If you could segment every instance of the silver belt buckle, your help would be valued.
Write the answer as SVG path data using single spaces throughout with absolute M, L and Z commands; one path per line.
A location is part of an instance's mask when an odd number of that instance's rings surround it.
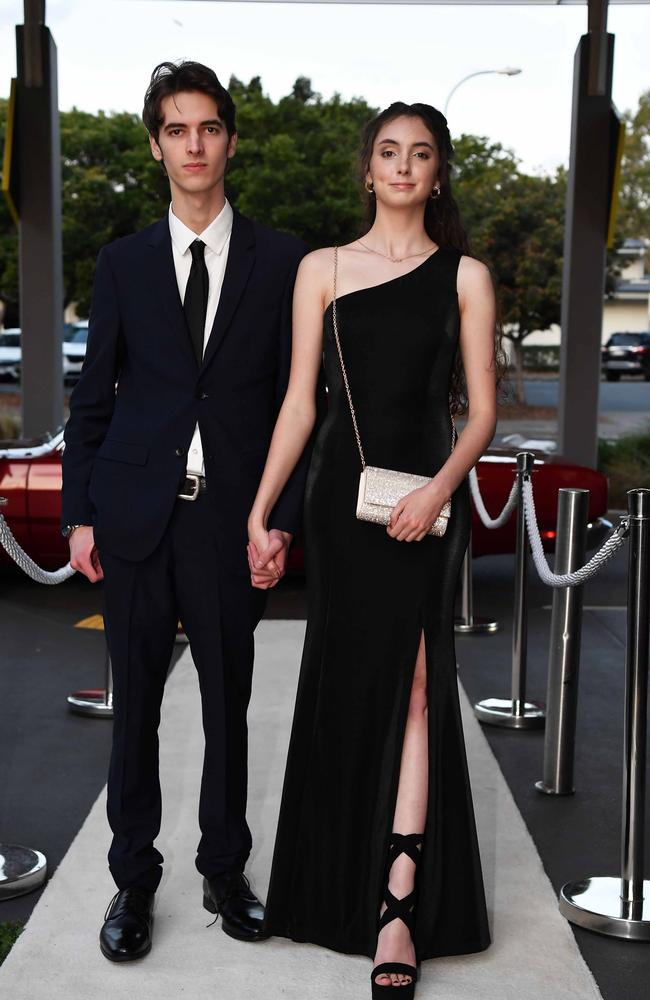
M 179 498 L 185 499 L 191 501 L 195 501 L 199 495 L 200 489 L 200 476 L 196 474 L 186 473 L 185 478 L 193 481 L 194 485 L 194 489 L 192 493 L 188 494 L 181 492 L 178 495 Z

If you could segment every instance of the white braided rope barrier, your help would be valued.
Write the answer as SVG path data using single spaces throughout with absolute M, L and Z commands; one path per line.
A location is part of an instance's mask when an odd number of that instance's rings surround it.
M 486 528 L 493 529 L 499 528 L 506 524 L 517 504 L 517 479 L 515 478 L 509 495 L 501 512 L 496 518 L 492 518 L 489 514 L 486 508 L 481 495 L 475 466 L 469 471 L 469 482 L 472 498 L 477 512 L 483 524 Z
M 525 520 L 535 566 L 542 582 L 554 588 L 569 587 L 578 585 L 595 575 L 598 571 L 616 552 L 624 543 L 628 530 L 627 521 L 623 518 L 601 547 L 587 563 L 575 571 L 564 574 L 556 574 L 551 571 L 546 559 L 538 526 L 534 503 L 532 480 L 526 476 L 523 480 L 523 496 Z
M 2 513 L 0 513 L 0 543 L 7 553 L 22 570 L 32 579 L 42 584 L 53 585 L 61 583 L 73 575 L 76 571 L 68 564 L 55 571 L 49 572 L 44 570 L 33 561 L 16 541 Z

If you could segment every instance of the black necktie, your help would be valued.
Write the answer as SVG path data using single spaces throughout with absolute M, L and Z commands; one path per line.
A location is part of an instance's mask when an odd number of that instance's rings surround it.
M 185 292 L 183 307 L 199 366 L 202 360 L 209 285 L 209 277 L 204 257 L 205 245 L 202 241 L 197 239 L 190 246 L 192 258 L 192 263 L 189 277 Z

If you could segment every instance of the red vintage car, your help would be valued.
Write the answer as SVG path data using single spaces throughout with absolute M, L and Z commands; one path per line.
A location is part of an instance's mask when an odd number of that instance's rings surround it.
M 49 569 L 61 566 L 68 561 L 68 544 L 60 533 L 61 453 L 64 447 L 63 431 L 45 440 L 0 442 L 0 495 L 9 501 L 1 510 L 18 542 L 39 565 Z M 607 520 L 608 483 L 605 477 L 593 469 L 559 462 L 551 455 L 517 443 L 510 450 L 490 449 L 476 467 L 482 497 L 489 513 L 494 517 L 501 511 L 512 487 L 517 451 L 526 450 L 535 452 L 534 493 L 539 527 L 546 549 L 551 552 L 554 548 L 558 490 L 562 487 L 580 487 L 590 490 L 589 508 L 588 547 L 593 548 L 600 544 L 612 525 Z M 513 552 L 515 541 L 515 515 L 502 529 L 490 530 L 485 528 L 474 509 L 472 517 L 472 556 Z M 301 546 L 292 547 L 289 570 L 302 571 L 303 557 Z M 0 562 L 7 563 L 8 559 L 0 547 Z

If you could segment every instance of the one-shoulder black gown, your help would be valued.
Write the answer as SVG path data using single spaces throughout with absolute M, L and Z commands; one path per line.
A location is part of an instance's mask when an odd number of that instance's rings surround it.
M 329 412 L 318 434 L 308 479 L 305 503 L 305 544 L 308 587 L 308 620 L 267 903 L 268 932 L 344 952 L 374 956 L 387 853 L 395 808 L 402 747 L 414 667 L 422 629 L 426 647 L 430 776 L 425 841 L 418 871 L 415 945 L 419 959 L 481 951 L 490 941 L 458 698 L 453 622 L 455 588 L 469 532 L 469 498 L 466 480 L 453 494 L 451 519 L 445 535 L 407 544 L 389 537 L 384 527 L 355 519 L 361 465 L 334 339 L 331 305 L 324 318 L 324 365 L 329 394 Z M 443 247 L 409 272 L 379 285 L 355 291 L 337 298 L 339 333 L 367 464 L 432 476 L 445 461 L 451 448 L 450 374 L 460 332 L 456 280 L 460 253 Z

